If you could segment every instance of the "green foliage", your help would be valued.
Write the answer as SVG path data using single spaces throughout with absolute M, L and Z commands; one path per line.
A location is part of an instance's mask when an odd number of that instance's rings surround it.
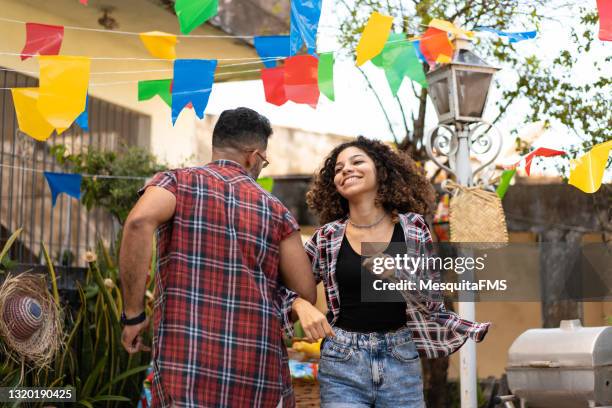
M 514 44 L 491 37 L 483 37 L 476 40 L 476 52 L 485 56 L 492 65 L 498 65 L 516 72 L 518 78 L 514 87 L 505 90 L 497 83 L 502 95 L 497 104 L 499 113 L 495 121 L 513 112 L 513 108 L 528 106 L 529 110 L 523 122 L 542 120 L 554 121 L 564 125 L 582 139 L 582 144 L 567 149 L 571 158 L 583 153 L 593 145 L 612 138 L 612 109 L 609 96 L 612 92 L 609 73 L 604 72 L 604 65 L 610 62 L 610 56 L 588 54 L 597 40 L 594 31 L 597 27 L 597 13 L 590 2 L 588 9 L 581 1 L 559 0 L 554 1 L 534 0 L 517 1 L 513 0 L 415 0 L 406 2 L 390 0 L 337 0 L 337 10 L 341 20 L 338 41 L 346 53 L 352 55 L 371 12 L 376 11 L 395 16 L 393 31 L 415 36 L 421 34 L 430 20 L 436 18 L 453 21 L 467 30 L 480 26 L 492 26 L 501 30 L 517 31 L 538 28 L 543 21 L 553 19 L 547 14 L 553 9 L 568 9 L 564 24 L 571 27 L 572 40 L 552 62 L 544 63 L 535 55 L 521 55 Z M 422 141 L 427 107 L 427 89 L 418 89 L 412 84 L 413 100 L 407 103 L 397 98 L 391 103 L 383 103 L 379 95 L 383 90 L 374 88 L 364 71 L 360 69 L 370 89 L 376 96 L 387 118 L 395 143 L 405 150 L 409 148 L 416 159 L 425 159 L 426 155 Z M 594 78 L 576 78 L 574 70 L 587 55 L 593 57 L 595 68 L 600 74 Z M 399 107 L 403 119 L 405 134 L 398 137 L 391 123 L 389 113 Z
M 116 264 L 105 247 L 100 243 L 97 254 L 88 253 L 88 273 L 78 287 L 80 302 L 76 311 L 65 306 L 65 345 L 57 354 L 54 361 L 46 368 L 29 370 L 27 368 L 21 386 L 71 387 L 76 391 L 77 405 L 88 407 L 104 406 L 108 408 L 124 406 L 127 401 L 135 405 L 140 394 L 144 373 L 148 369 L 151 356 L 148 352 L 130 356 L 121 346 L 121 327 L 119 323 L 119 315 L 122 305 L 121 293 L 117 285 L 117 271 Z M 21 376 L 21 365 L 7 358 L 0 352 L 0 386 L 13 386 L 19 383 Z M 55 297 L 59 299 L 57 287 L 54 283 L 55 272 L 51 264 L 48 264 L 52 290 Z M 145 342 L 150 344 L 152 337 L 151 333 L 145 333 Z M 147 303 L 147 312 L 151 314 L 151 305 Z M 45 259 L 49 262 L 48 254 L 44 249 Z M 40 403 L 31 406 L 42 406 L 46 404 Z M 1 254 L 8 252 L 8 246 Z
M 74 173 L 107 176 L 120 176 L 125 178 L 84 177 L 82 183 L 82 201 L 89 210 L 95 206 L 107 210 L 123 225 L 129 212 L 137 200 L 137 192 L 143 185 L 145 179 L 160 171 L 166 170 L 168 166 L 158 163 L 156 158 L 148 151 L 139 147 L 127 147 L 119 151 L 100 151 L 92 149 L 76 154 L 70 153 L 65 145 L 57 145 L 52 147 L 51 152 L 60 164 L 68 164 Z

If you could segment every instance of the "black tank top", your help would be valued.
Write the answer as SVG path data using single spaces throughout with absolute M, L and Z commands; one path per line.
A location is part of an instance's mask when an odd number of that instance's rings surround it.
M 336 325 L 345 330 L 364 333 L 371 332 L 387 332 L 396 330 L 406 325 L 406 304 L 398 294 L 398 302 L 361 302 L 361 288 L 362 282 L 370 289 L 375 280 L 380 279 L 361 267 L 362 258 L 351 246 L 345 235 L 342 242 L 337 261 L 336 270 L 336 275 L 339 288 L 340 306 L 340 313 Z M 396 223 L 391 241 L 405 243 L 405 238 L 401 225 Z M 395 257 L 397 251 L 392 251 L 388 248 L 383 252 Z

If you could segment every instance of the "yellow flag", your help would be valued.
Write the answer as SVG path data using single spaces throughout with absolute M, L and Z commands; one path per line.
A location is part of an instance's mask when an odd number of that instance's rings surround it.
M 576 160 L 572 161 L 569 179 L 568 183 L 576 187 L 586 193 L 595 193 L 601 186 L 606 163 L 608 159 L 609 153 L 612 148 L 612 140 L 595 145 L 590 151 Z
M 470 38 L 474 36 L 474 32 L 465 30 L 460 28 L 456 26 L 452 23 L 448 21 L 439 19 L 434 19 L 430 21 L 429 26 L 452 34 L 458 36 L 464 35 Z
M 13 103 L 16 111 L 17 120 L 20 130 L 30 136 L 39 141 L 45 141 L 50 137 L 54 129 L 52 125 L 48 123 L 38 110 L 37 104 L 39 96 L 39 92 L 38 88 L 12 88 Z
M 445 63 L 449 63 L 452 61 L 450 56 L 442 54 L 441 54 L 436 58 L 436 60 L 435 62 L 443 64 Z
M 393 17 L 383 15 L 377 12 L 373 12 L 368 20 L 356 49 L 357 55 L 356 62 L 357 66 L 360 66 L 380 53 L 383 49 L 390 33 L 391 27 L 392 27 Z
M 157 31 L 150 31 L 152 32 L 140 33 L 140 38 L 147 50 L 153 57 L 167 59 L 171 60 L 176 59 L 175 45 L 177 44 L 177 37 L 174 35 Z
M 56 129 L 59 134 L 69 127 L 85 108 L 90 69 L 90 60 L 86 57 L 60 56 L 39 56 L 40 70 L 40 94 L 37 105 L 42 116 Z

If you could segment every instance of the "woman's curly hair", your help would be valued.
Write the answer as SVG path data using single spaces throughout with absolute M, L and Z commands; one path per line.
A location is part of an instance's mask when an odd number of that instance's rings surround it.
M 418 166 L 408 155 L 401 155 L 395 152 L 387 145 L 379 141 L 359 136 L 356 140 L 339 145 L 329 154 L 306 195 L 309 208 L 317 214 L 320 223 L 323 224 L 346 217 L 348 213 L 348 201 L 339 194 L 334 183 L 336 161 L 339 154 L 348 147 L 355 147 L 365 152 L 375 163 L 378 186 L 378 193 L 376 199 L 376 204 L 381 205 L 387 212 L 391 213 L 395 222 L 399 213 L 413 212 L 425 215 L 430 214 L 435 198 L 435 193 L 432 185 Z

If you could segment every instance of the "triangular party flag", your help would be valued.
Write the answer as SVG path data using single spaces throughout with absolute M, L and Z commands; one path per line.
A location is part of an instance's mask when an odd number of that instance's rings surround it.
M 602 41 L 612 41 L 612 1 L 608 0 L 597 0 L 597 5 L 599 17 L 599 27 L 598 38 Z
M 333 101 L 335 100 L 334 85 L 333 78 L 334 56 L 333 52 L 328 52 L 319 54 L 318 73 L 318 84 L 320 92 L 324 94 L 327 98 Z
M 218 0 L 175 0 L 175 10 L 180 26 L 180 30 L 182 34 L 188 34 L 197 27 L 205 22 L 209 19 L 217 14 L 218 8 Z
M 273 188 L 274 184 L 274 179 L 271 177 L 261 177 L 256 180 L 259 185 L 265 190 L 271 193 L 272 193 Z
M 453 51 L 454 49 L 452 43 L 449 41 L 447 32 L 431 27 L 429 27 L 420 38 L 420 51 L 430 65 L 437 61 L 440 55 L 443 55 L 449 58 L 453 55 Z
M 82 174 L 56 173 L 44 171 L 44 175 L 50 188 L 52 195 L 52 205 L 55 205 L 57 197 L 60 193 L 64 193 L 77 199 L 80 199 L 80 191 L 82 178 Z
M 552 149 L 541 147 L 539 147 L 524 157 L 525 163 L 525 170 L 527 175 L 530 176 L 530 170 L 532 162 L 535 157 L 552 157 L 562 155 L 566 153 L 563 151 Z M 515 165 L 515 168 L 520 162 Z
M 607 163 L 610 151 L 612 148 L 612 140 L 596 145 L 587 153 L 571 163 L 570 174 L 568 184 L 572 185 L 586 193 L 595 193 L 601 186 L 605 168 Z
M 59 54 L 62 43 L 64 32 L 64 27 L 62 26 L 33 23 L 28 22 L 26 25 L 26 42 L 21 53 L 21 60 L 27 59 L 36 54 L 43 55 L 55 55 Z
M 176 36 L 174 35 L 158 31 L 152 31 L 150 32 L 140 33 L 140 39 L 152 57 L 172 60 L 176 58 L 176 54 L 175 47 L 178 41 Z
M 416 52 L 419 60 L 422 62 L 426 62 L 426 58 L 425 57 L 422 53 L 420 49 L 420 40 L 413 40 L 415 41 L 411 41 Z
M 39 56 L 40 72 L 40 93 L 37 106 L 42 116 L 56 129 L 58 134 L 69 128 L 76 118 L 85 110 L 90 70 L 90 59 L 85 57 L 59 56 Z
M 22 132 L 39 141 L 45 141 L 50 137 L 54 129 L 52 125 L 48 123 L 38 110 L 39 88 L 14 88 L 11 90 L 19 128 Z
M 85 110 L 76 118 L 75 122 L 83 131 L 87 131 L 89 130 L 88 125 L 88 102 L 89 98 L 90 97 L 86 96 L 86 103 Z
M 458 27 L 454 24 L 448 21 L 439 19 L 432 19 L 428 25 L 430 27 L 436 28 L 438 29 L 454 35 L 455 36 L 466 36 L 471 39 L 474 35 L 474 32 L 462 29 Z
M 377 12 L 373 12 L 370 17 L 364 29 L 361 37 L 356 49 L 356 65 L 360 66 L 377 55 L 382 51 L 389 36 L 393 21 L 393 17 L 383 15 Z
M 204 116 L 204 112 L 208 102 L 214 80 L 214 74 L 217 64 L 217 60 L 191 59 L 179 59 L 174 61 L 174 75 L 172 88 L 172 121 L 173 125 L 184 107 L 191 101 L 197 117 L 203 120 Z
M 291 5 L 290 18 L 290 51 L 291 55 L 295 55 L 305 43 L 308 54 L 314 55 L 316 51 L 316 38 L 321 11 L 321 0 L 290 0 Z
M 496 192 L 500 199 L 503 199 L 509 187 L 510 183 L 516 172 L 516 169 L 512 169 L 510 170 L 505 170 L 502 174 L 500 178 L 500 183 L 497 188 Z
M 421 62 L 419 62 L 416 52 L 412 43 L 406 40 L 406 35 L 402 33 L 392 33 L 389 37 L 385 46 L 380 54 L 371 60 L 374 64 L 383 68 L 392 93 L 395 97 L 405 76 L 407 76 L 424 87 L 428 86 Z
M 256 36 L 254 39 L 254 46 L 265 67 L 272 68 L 276 66 L 279 59 L 288 57 L 290 54 L 290 36 Z
M 280 67 L 261 69 L 261 76 L 264 88 L 265 98 L 267 102 L 275 105 L 280 106 L 287 102 L 287 97 L 285 93 L 284 76 L 285 66 Z
M 285 92 L 287 99 L 296 103 L 308 104 L 314 109 L 316 107 L 320 93 L 318 85 L 318 59 L 310 55 L 298 55 L 286 59 L 285 65 L 284 76 Z
M 172 79 L 163 79 L 157 80 L 138 81 L 138 101 L 148 100 L 152 98 L 157 95 L 170 107 L 172 107 L 172 98 L 171 89 Z
M 530 31 L 516 32 L 507 32 L 495 29 L 491 27 L 478 27 L 474 30 L 478 31 L 482 31 L 494 33 L 502 37 L 506 37 L 509 39 L 509 43 L 515 43 L 521 41 L 535 38 L 537 35 L 537 30 Z

